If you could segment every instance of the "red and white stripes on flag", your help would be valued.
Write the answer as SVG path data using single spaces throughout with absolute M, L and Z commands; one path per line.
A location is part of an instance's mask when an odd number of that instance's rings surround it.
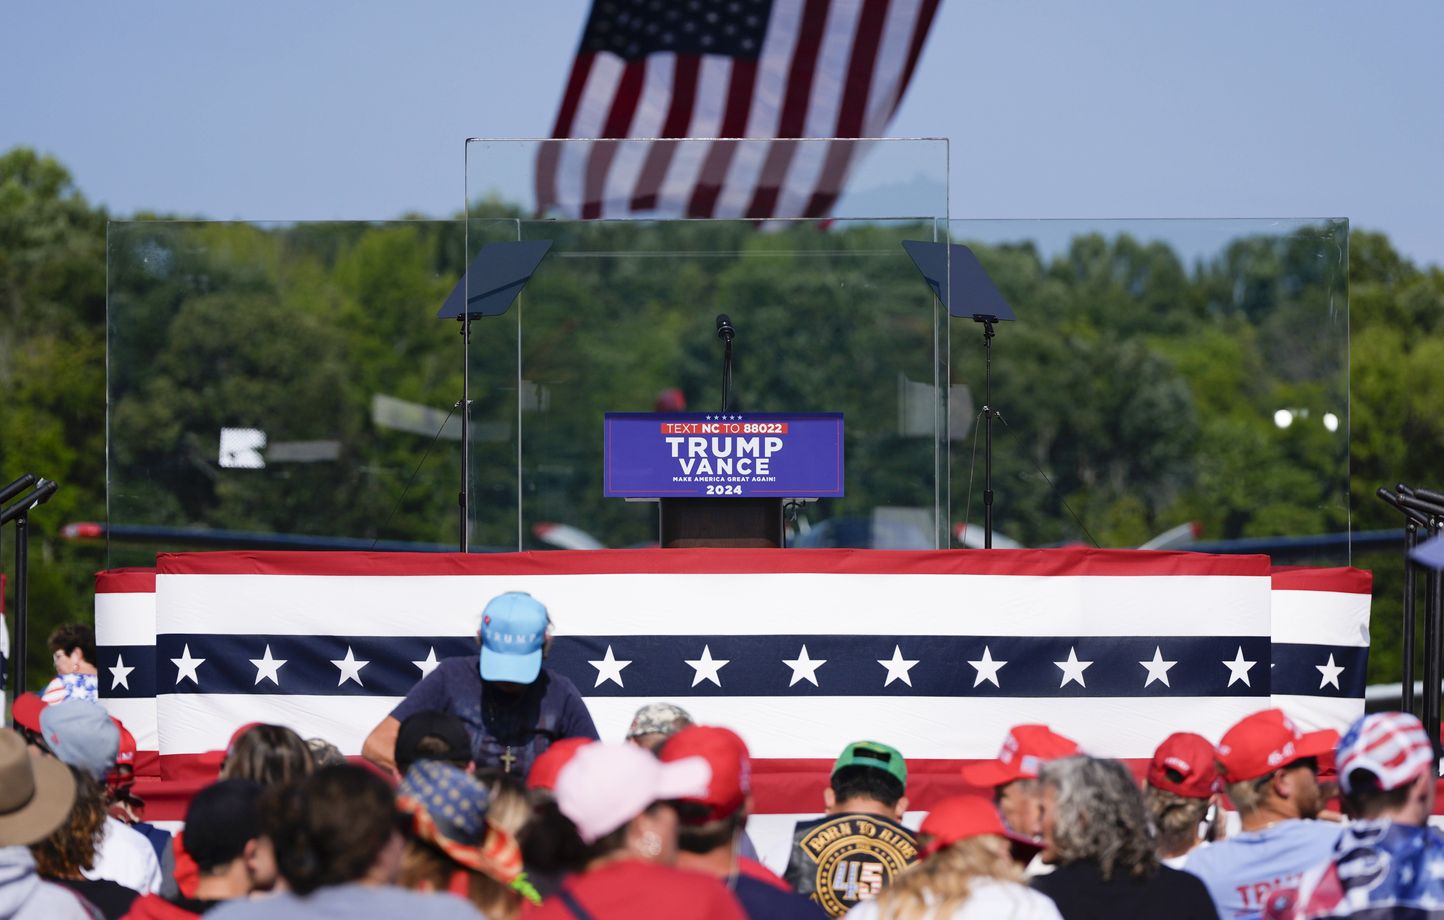
M 333 742 L 349 755 L 437 659 L 474 652 L 479 605 L 502 590 L 528 590 L 546 603 L 558 628 L 549 663 L 576 683 L 604 739 L 620 738 L 638 706 L 661 699 L 681 704 L 698 720 L 739 729 L 753 751 L 756 811 L 748 827 L 763 857 L 784 865 L 793 820 L 818 808 L 832 761 L 847 742 L 868 737 L 894 744 L 909 760 L 909 797 L 920 809 L 961 787 L 960 765 L 994 757 L 1010 725 L 1043 721 L 1097 753 L 1141 765 L 1167 733 L 1187 728 L 1214 740 L 1242 716 L 1272 704 L 1340 729 L 1361 710 L 1367 654 L 1368 576 L 1351 570 L 1270 570 L 1267 557 L 1061 549 L 930 553 L 829 550 L 610 550 L 507 554 L 221 553 L 162 555 L 155 570 L 103 573 L 97 580 L 96 615 L 101 701 L 132 728 L 165 782 L 148 784 L 152 818 L 178 817 L 187 781 L 215 775 L 214 757 L 240 724 L 272 721 Z
M 828 215 L 865 143 L 848 140 L 742 142 L 724 140 L 646 141 L 594 141 L 590 139 L 743 138 L 865 138 L 882 136 L 914 72 L 939 0 L 598 0 L 594 3 L 551 136 L 578 141 L 542 143 L 536 162 L 537 212 L 592 219 L 638 213 L 662 217 L 766 219 Z

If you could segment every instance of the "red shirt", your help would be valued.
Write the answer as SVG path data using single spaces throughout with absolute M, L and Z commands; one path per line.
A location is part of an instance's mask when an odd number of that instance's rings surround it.
M 683 915 L 696 920 L 747 920 L 740 905 L 719 879 L 701 873 L 630 859 L 609 864 L 594 870 L 569 877 L 563 887 L 594 920 L 670 920 Z M 528 920 L 578 920 L 576 914 L 555 894 L 527 915 Z M 680 915 L 680 905 L 687 905 Z

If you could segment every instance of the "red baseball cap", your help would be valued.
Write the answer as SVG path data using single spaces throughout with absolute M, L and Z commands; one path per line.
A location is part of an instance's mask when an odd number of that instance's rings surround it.
M 1227 731 L 1216 748 L 1225 781 L 1230 783 L 1256 779 L 1305 758 L 1316 757 L 1332 752 L 1339 739 L 1339 733 L 1333 729 L 1302 733 L 1281 709 L 1268 709 L 1247 716 Z
M 15 723 L 35 733 L 42 733 L 40 721 L 40 713 L 48 706 L 39 695 L 33 692 L 27 692 L 16 697 L 12 706 L 12 718 Z
M 117 756 L 117 765 L 133 765 L 138 747 L 135 737 L 123 724 L 120 720 L 112 716 L 111 718 L 119 732 L 119 744 Z
M 940 850 L 960 841 L 976 836 L 990 834 L 1001 836 L 1009 836 L 995 805 L 988 797 L 975 794 L 966 794 L 944 799 L 936 804 L 923 821 L 919 829 L 919 835 L 930 838 L 920 853 L 920 858 L 926 858 Z
M 558 740 L 552 744 L 534 760 L 527 777 L 526 785 L 530 789 L 554 790 L 557 778 L 561 770 L 581 748 L 593 742 L 590 738 L 572 737 Z
M 1171 735 L 1158 746 L 1147 770 L 1146 779 L 1149 786 L 1188 798 L 1207 798 L 1219 790 L 1219 774 L 1214 747 L 1207 739 L 1195 733 L 1179 732 Z
M 971 785 L 981 787 L 996 787 L 1021 779 L 1033 779 L 1039 775 L 1039 768 L 1043 762 L 1081 753 L 1077 743 L 1050 730 L 1046 725 L 1028 724 L 1015 726 L 1008 731 L 996 760 L 966 765 L 961 770 L 964 781 Z
M 699 756 L 712 768 L 706 794 L 700 797 L 689 797 L 683 800 L 708 806 L 709 812 L 699 823 L 705 823 L 730 816 L 743 806 L 751 787 L 751 768 L 749 752 L 744 742 L 737 734 L 726 728 L 694 725 L 682 729 L 666 741 L 658 754 L 663 763 Z

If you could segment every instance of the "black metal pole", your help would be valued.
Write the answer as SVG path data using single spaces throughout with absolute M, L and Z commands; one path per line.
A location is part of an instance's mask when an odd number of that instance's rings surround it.
M 724 414 L 728 411 L 730 403 L 730 394 L 732 379 L 732 336 L 724 336 L 723 370 L 721 392 L 721 410 Z
M 1415 567 L 1409 555 L 1418 544 L 1418 524 L 1411 519 L 1406 519 L 1404 531 L 1404 574 L 1402 606 L 1402 665 L 1401 710 L 1418 715 L 1414 690 L 1415 660 L 1415 632 L 1417 628 L 1416 605 L 1416 584 Z
M 992 436 L 994 410 L 991 405 L 991 342 L 994 332 L 991 320 L 983 320 L 984 332 L 985 367 L 985 403 L 982 409 L 985 431 L 985 480 L 983 493 L 984 511 L 985 541 L 984 548 L 992 549 L 993 520 L 992 461 L 993 457 Z
M 469 329 L 470 317 L 464 313 L 460 318 L 463 347 L 463 392 L 460 406 L 461 418 L 461 453 L 460 488 L 458 494 L 459 516 L 459 552 L 468 553 L 469 535 L 469 468 L 470 464 L 469 411 Z
M 1440 592 L 1444 584 L 1439 570 L 1430 568 L 1427 585 L 1428 604 L 1425 623 L 1425 662 L 1424 713 L 1422 720 L 1434 743 L 1435 755 L 1432 761 L 1432 773 L 1437 776 L 1440 747 L 1441 685 L 1441 668 L 1444 664 L 1444 649 L 1441 645 L 1441 629 L 1444 625 L 1444 593 Z M 1434 536 L 1444 531 L 1444 518 L 1432 518 L 1430 530 Z
M 15 631 L 15 647 L 12 651 L 16 659 L 14 695 L 26 692 L 26 661 L 28 649 L 28 514 L 21 514 L 15 519 L 16 537 L 15 559 L 16 563 L 15 612 L 16 616 Z
M 15 495 L 28 488 L 37 481 L 37 477 L 32 473 L 26 473 L 0 489 L 0 506 L 9 500 Z
M 1424 637 L 1424 715 L 1420 716 L 1435 746 L 1435 774 L 1437 774 L 1438 753 L 1440 728 L 1440 589 L 1442 584 L 1438 570 L 1431 570 L 1425 582 Z M 1430 533 L 1438 533 L 1438 518 L 1430 518 Z

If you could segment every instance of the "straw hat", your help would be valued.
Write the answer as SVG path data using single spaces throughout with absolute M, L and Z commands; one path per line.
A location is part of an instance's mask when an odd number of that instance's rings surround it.
M 32 758 L 19 734 L 9 729 L 0 729 L 0 846 L 28 845 L 45 839 L 65 821 L 75 800 L 75 782 L 68 766 L 51 757 Z

